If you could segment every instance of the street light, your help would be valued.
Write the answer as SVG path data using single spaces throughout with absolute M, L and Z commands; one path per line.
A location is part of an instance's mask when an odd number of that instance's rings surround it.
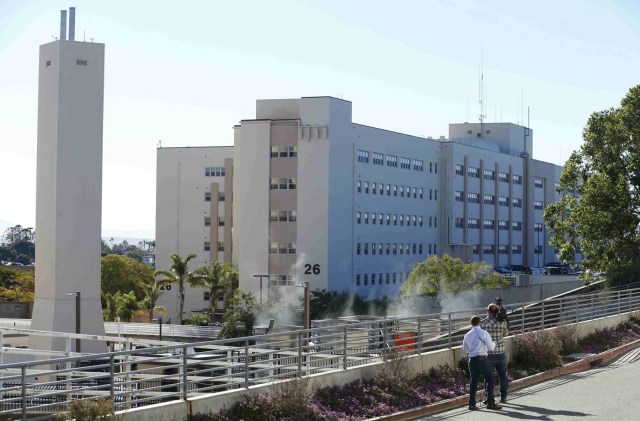
M 80 303 L 81 295 L 80 291 L 73 291 L 75 292 L 70 292 L 65 295 L 70 296 L 75 296 L 75 308 L 76 334 L 80 334 L 81 330 L 81 309 Z M 76 352 L 79 353 L 81 352 L 81 342 L 80 338 L 76 337 Z
M 304 287 L 304 329 L 310 329 L 310 293 L 309 289 L 310 281 L 305 281 L 294 286 L 299 287 Z
M 259 302 L 261 306 L 262 304 L 262 287 L 263 283 L 262 282 L 263 278 L 269 278 L 269 277 L 268 273 L 267 275 L 253 275 L 253 277 L 261 279 L 260 280 L 260 300 Z
M 159 341 L 162 341 L 162 330 L 163 318 L 161 317 L 156 318 L 158 319 L 152 319 L 152 321 L 158 321 L 159 327 Z

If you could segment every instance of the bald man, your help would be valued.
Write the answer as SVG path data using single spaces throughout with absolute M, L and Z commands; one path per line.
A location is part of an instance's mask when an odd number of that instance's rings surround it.
M 481 324 L 482 329 L 488 332 L 496 345 L 493 350 L 488 351 L 488 360 L 492 368 L 492 373 L 494 368 L 498 373 L 500 384 L 501 403 L 505 404 L 507 401 L 508 381 L 506 373 L 507 361 L 507 357 L 505 351 L 504 338 L 508 333 L 508 326 L 506 321 L 498 321 L 496 317 L 498 312 L 498 306 L 492 303 L 488 305 L 486 312 L 488 317 L 483 320 Z

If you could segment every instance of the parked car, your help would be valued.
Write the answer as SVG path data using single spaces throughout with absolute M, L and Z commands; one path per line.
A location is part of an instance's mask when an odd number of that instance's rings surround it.
M 530 274 L 535 275 L 549 275 L 549 272 L 543 267 L 533 267 L 535 268 L 531 268 L 532 273 Z
M 21 267 L 24 266 L 22 263 L 16 262 L 9 262 L 5 263 L 5 266 L 17 266 Z
M 495 267 L 494 270 L 496 272 L 503 275 L 511 275 L 513 274 L 509 267 L 505 266 L 501 266 L 503 267 Z
M 509 267 L 512 273 L 519 274 L 532 274 L 532 270 L 529 266 L 521 265 L 510 265 Z

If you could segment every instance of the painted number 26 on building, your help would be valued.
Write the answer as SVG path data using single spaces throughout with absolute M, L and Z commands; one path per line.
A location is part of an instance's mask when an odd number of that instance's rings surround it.
M 304 273 L 305 275 L 309 275 L 313 274 L 316 275 L 320 274 L 321 270 L 320 269 L 320 265 L 318 264 L 313 264 L 315 265 L 310 264 L 306 264 L 304 265 L 305 269 Z

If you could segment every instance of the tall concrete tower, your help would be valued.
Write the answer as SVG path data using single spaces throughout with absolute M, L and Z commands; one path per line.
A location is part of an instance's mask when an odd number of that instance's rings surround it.
M 68 40 L 66 35 L 67 25 L 67 12 L 62 10 L 59 40 L 40 46 L 39 66 L 36 229 L 36 282 L 32 329 L 63 332 L 75 332 L 79 325 L 80 333 L 104 335 L 100 295 L 102 171 L 104 72 L 104 44 L 75 41 L 75 9 L 71 7 Z M 33 337 L 30 348 L 61 350 L 65 345 L 63 341 Z M 81 352 L 105 351 L 100 344 L 82 341 Z

